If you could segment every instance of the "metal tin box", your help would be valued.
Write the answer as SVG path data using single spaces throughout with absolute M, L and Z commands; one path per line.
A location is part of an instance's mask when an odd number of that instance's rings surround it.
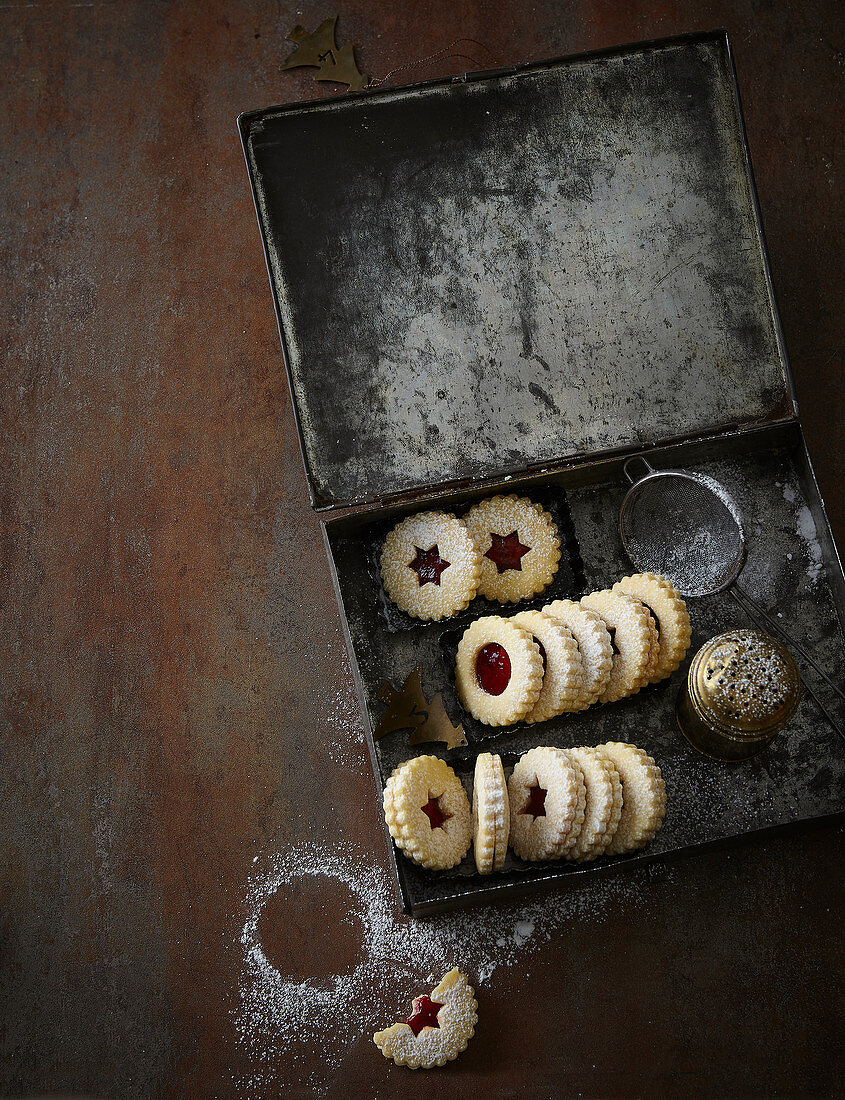
M 616 528 L 626 458 L 647 451 L 651 465 L 700 469 L 722 481 L 742 508 L 750 547 L 742 583 L 770 612 L 792 625 L 831 673 L 842 667 L 845 583 L 801 433 L 768 272 L 727 35 L 715 32 L 498 71 L 244 114 L 239 121 L 268 267 L 312 503 L 319 510 L 356 507 L 323 526 L 379 792 L 394 765 L 416 754 L 404 732 L 373 741 L 383 680 L 399 686 L 418 665 L 427 697 L 440 690 L 451 719 L 464 722 L 470 745 L 444 754 L 468 784 L 478 748 L 500 752 L 507 766 L 531 745 L 633 740 L 657 758 L 666 779 L 670 811 L 656 840 L 641 854 L 583 865 L 523 863 L 511 855 L 503 872 L 480 878 L 469 858 L 452 872 L 426 872 L 392 851 L 403 905 L 415 915 L 516 890 L 845 809 L 845 747 L 809 698 L 773 748 L 740 767 L 723 768 L 694 754 L 675 727 L 674 701 L 685 670 L 628 700 L 531 727 L 483 730 L 466 721 L 454 693 L 448 658 L 456 629 L 491 607 L 480 599 L 455 620 L 422 625 L 389 612 L 373 564 L 381 540 L 398 517 L 435 505 L 456 513 L 497 490 L 524 492 L 556 508 L 568 553 L 551 590 L 520 608 L 606 586 L 629 571 Z M 707 637 L 748 622 L 724 593 L 690 603 L 694 651 Z

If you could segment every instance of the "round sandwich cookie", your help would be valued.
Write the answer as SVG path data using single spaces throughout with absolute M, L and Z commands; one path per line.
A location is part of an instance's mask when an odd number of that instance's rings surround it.
M 550 583 L 558 569 L 561 553 L 558 529 L 551 516 L 539 505 L 527 498 L 510 495 L 492 497 L 481 501 L 470 509 L 464 519 L 481 556 L 481 577 L 477 593 L 491 600 L 507 603 L 529 598 L 540 592 Z
M 581 696 L 566 709 L 570 712 L 584 710 L 596 702 L 605 690 L 609 682 L 613 659 L 613 647 L 606 623 L 598 612 L 590 610 L 571 600 L 563 599 L 551 602 L 542 609 L 545 614 L 552 616 L 568 628 L 577 642 L 581 654 L 583 675 Z
M 476 760 L 474 775 L 474 786 L 472 810 L 473 843 L 474 855 L 477 869 L 480 874 L 488 874 L 502 869 L 507 852 L 510 824 L 509 798 L 501 758 L 497 755 L 489 753 L 480 753 Z
M 639 849 L 651 841 L 662 824 L 666 807 L 666 788 L 660 769 L 652 758 L 642 749 L 628 743 L 610 742 L 598 747 L 598 751 L 610 758 L 617 769 L 621 780 L 623 801 L 620 820 L 613 837 L 606 849 L 606 855 L 620 855 Z
M 465 524 L 452 514 L 432 511 L 412 515 L 402 520 L 387 534 L 381 553 L 380 564 L 383 587 L 390 599 L 407 614 L 423 620 L 439 620 L 449 617 L 466 608 L 475 596 L 481 574 L 481 557 Z
M 386 1058 L 411 1069 L 428 1069 L 444 1065 L 458 1056 L 467 1046 L 474 1033 L 478 1018 L 474 991 L 464 974 L 454 967 L 429 994 L 415 998 L 411 1015 L 406 1020 L 374 1034 L 373 1040 Z
M 528 723 L 542 722 L 567 711 L 577 709 L 583 694 L 583 668 L 580 650 L 570 630 L 559 621 L 539 611 L 525 611 L 510 617 L 509 621 L 527 630 L 539 647 L 544 666 L 544 672 L 541 693 L 535 705 L 525 718 Z
M 452 768 L 437 756 L 419 756 L 395 768 L 385 787 L 383 801 L 386 822 L 392 837 L 404 855 L 419 865 L 432 870 L 446 870 L 458 864 L 468 852 L 472 838 L 472 819 L 469 801 L 460 780 Z
M 691 638 L 691 624 L 686 604 L 678 590 L 662 576 L 652 573 L 642 573 L 622 578 L 613 585 L 612 591 L 627 594 L 641 601 L 651 614 L 658 632 L 659 646 L 658 659 L 648 682 L 656 683 L 665 679 L 678 669 L 689 647 Z
M 458 645 L 455 669 L 456 688 L 460 701 L 467 711 L 484 724 L 495 726 L 507 725 L 523 720 L 535 705 L 541 693 L 543 681 L 543 662 L 538 645 L 527 630 L 500 616 L 485 616 L 472 623 L 465 631 Z
M 593 860 L 603 853 L 611 842 L 618 826 L 622 809 L 622 789 L 617 769 L 610 759 L 592 748 L 581 747 L 565 750 L 570 757 L 580 765 L 584 776 L 586 791 L 585 817 L 577 841 L 567 853 L 566 858 L 578 862 L 587 862 Z
M 565 855 L 576 843 L 584 818 L 586 791 L 583 774 L 579 764 L 561 750 L 553 747 L 537 747 L 526 752 L 519 760 L 508 782 L 511 818 L 511 846 L 518 857 L 530 861 L 556 859 Z
M 609 682 L 597 701 L 604 703 L 616 701 L 637 693 L 646 683 L 657 661 L 659 644 L 654 621 L 645 606 L 633 597 L 607 590 L 590 593 L 581 599 L 581 606 L 598 613 L 604 620 L 610 633 L 614 653 Z

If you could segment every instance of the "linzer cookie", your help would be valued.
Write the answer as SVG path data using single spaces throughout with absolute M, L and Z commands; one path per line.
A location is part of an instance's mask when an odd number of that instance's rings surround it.
M 578 862 L 585 862 L 593 860 L 603 853 L 611 842 L 618 826 L 622 810 L 623 796 L 618 770 L 609 757 L 592 748 L 574 748 L 565 751 L 582 768 L 586 790 L 585 815 L 581 830 L 575 844 L 566 854 L 566 858 Z
M 647 683 L 657 661 L 659 644 L 654 621 L 645 606 L 633 597 L 603 589 L 582 598 L 581 606 L 596 612 L 604 619 L 611 637 L 614 653 L 609 682 L 597 701 L 604 703 L 616 701 L 636 693 Z
M 463 518 L 481 555 L 481 577 L 477 592 L 491 600 L 507 603 L 529 598 L 542 591 L 551 581 L 557 571 L 561 554 L 559 533 L 551 516 L 539 505 L 524 497 L 509 495 L 488 498 L 473 506 Z
M 454 967 L 443 979 L 430 995 L 416 998 L 413 1003 L 413 1012 L 406 1020 L 374 1034 L 373 1040 L 386 1058 L 391 1059 L 398 1065 L 414 1069 L 441 1066 L 454 1059 L 466 1048 L 477 1023 L 477 1004 L 473 990 L 464 974 Z
M 583 669 L 580 651 L 571 631 L 559 621 L 539 611 L 525 611 L 510 617 L 510 621 L 528 630 L 539 647 L 544 666 L 544 672 L 541 693 L 535 705 L 525 718 L 528 723 L 541 722 L 567 711 L 578 709 L 582 697 Z
M 500 756 L 489 753 L 480 753 L 476 760 L 474 775 L 474 789 L 472 809 L 473 844 L 476 866 L 480 875 L 502 870 L 507 851 L 510 823 L 508 792 Z
M 555 618 L 569 629 L 577 642 L 581 654 L 583 678 L 580 697 L 567 707 L 566 711 L 581 711 L 593 704 L 605 690 L 609 682 L 613 659 L 613 647 L 606 623 L 598 613 L 568 599 L 552 601 L 542 609 L 544 613 Z
M 654 573 L 641 573 L 623 578 L 613 585 L 612 591 L 627 594 L 641 601 L 653 616 L 659 639 L 659 651 L 656 666 L 652 672 L 649 682 L 656 683 L 666 678 L 679 667 L 690 645 L 691 633 L 690 620 L 686 605 L 680 593 L 667 579 Z
M 428 869 L 445 870 L 457 865 L 467 853 L 472 839 L 471 811 L 466 792 L 452 768 L 437 756 L 420 756 L 404 763 L 394 770 L 385 787 L 383 802 L 386 822 L 397 845 L 409 859 Z
M 660 770 L 653 759 L 643 750 L 631 744 L 610 742 L 598 747 L 597 751 L 609 757 L 618 770 L 622 786 L 623 802 L 620 820 L 612 840 L 606 849 L 606 853 L 612 855 L 624 854 L 641 848 L 653 838 L 662 823 L 666 807 L 666 789 Z
M 520 858 L 532 861 L 561 858 L 575 845 L 583 823 L 586 797 L 584 778 L 580 765 L 558 748 L 538 747 L 528 751 L 519 760 L 508 782 L 511 817 L 511 847 Z
M 543 663 L 539 647 L 529 632 L 513 622 L 498 616 L 485 616 L 472 623 L 465 631 L 458 645 L 455 669 L 456 687 L 462 705 L 480 722 L 492 726 L 506 725 L 522 720 L 532 710 L 540 695 L 543 682 Z
M 398 523 L 388 534 L 382 549 L 380 563 L 383 586 L 388 596 L 398 607 L 412 616 L 424 620 L 441 620 L 466 608 L 475 596 L 481 573 L 480 553 L 464 523 L 451 514 L 433 511 L 412 515 Z

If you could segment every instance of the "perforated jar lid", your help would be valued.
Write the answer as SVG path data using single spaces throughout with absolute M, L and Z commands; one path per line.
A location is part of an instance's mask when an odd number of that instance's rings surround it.
M 801 685 L 798 669 L 789 651 L 771 636 L 751 629 L 736 629 L 713 638 L 700 649 L 690 666 L 688 684 L 691 701 L 700 717 L 715 728 L 737 740 L 754 740 L 770 736 L 793 716 L 800 698 Z

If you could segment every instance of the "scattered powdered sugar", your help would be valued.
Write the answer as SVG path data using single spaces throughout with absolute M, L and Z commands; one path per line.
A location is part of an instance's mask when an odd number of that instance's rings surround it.
M 302 843 L 258 863 L 259 868 L 247 884 L 245 902 L 246 917 L 239 938 L 245 956 L 234 1025 L 257 1073 L 248 1081 L 238 1081 L 243 1091 L 262 1093 L 283 1063 L 288 1085 L 297 1077 L 310 1094 L 319 1094 L 356 1040 L 396 1021 L 415 995 L 425 991 L 457 965 L 477 990 L 499 967 L 508 967 L 570 923 L 602 920 L 607 907 L 639 900 L 648 872 L 634 867 L 626 876 L 596 876 L 588 883 L 567 891 L 550 891 L 531 904 L 470 908 L 415 921 L 398 912 L 392 880 L 369 852 L 342 842 L 331 847 Z M 259 936 L 262 909 L 276 893 L 307 878 L 350 893 L 350 910 L 362 930 L 359 957 L 345 972 L 323 979 L 294 979 L 281 973 L 268 958 Z M 319 1070 L 314 1070 L 313 1045 L 319 1045 Z M 320 920 L 319 913 L 308 913 L 302 919 Z
M 808 562 L 807 574 L 813 585 L 819 580 L 824 568 L 822 550 L 817 534 L 815 523 L 809 508 L 805 503 L 797 510 L 796 519 L 798 532 L 806 546 L 809 561 Z
M 525 945 L 530 939 L 534 932 L 534 924 L 530 921 L 518 921 L 514 929 L 513 940 L 517 947 Z
M 344 685 L 330 701 L 330 707 L 325 731 L 327 752 L 332 761 L 343 768 L 358 767 L 366 760 L 367 754 L 362 723 L 357 715 L 357 704 L 350 690 Z M 350 715 L 354 715 L 354 720 L 350 720 Z

